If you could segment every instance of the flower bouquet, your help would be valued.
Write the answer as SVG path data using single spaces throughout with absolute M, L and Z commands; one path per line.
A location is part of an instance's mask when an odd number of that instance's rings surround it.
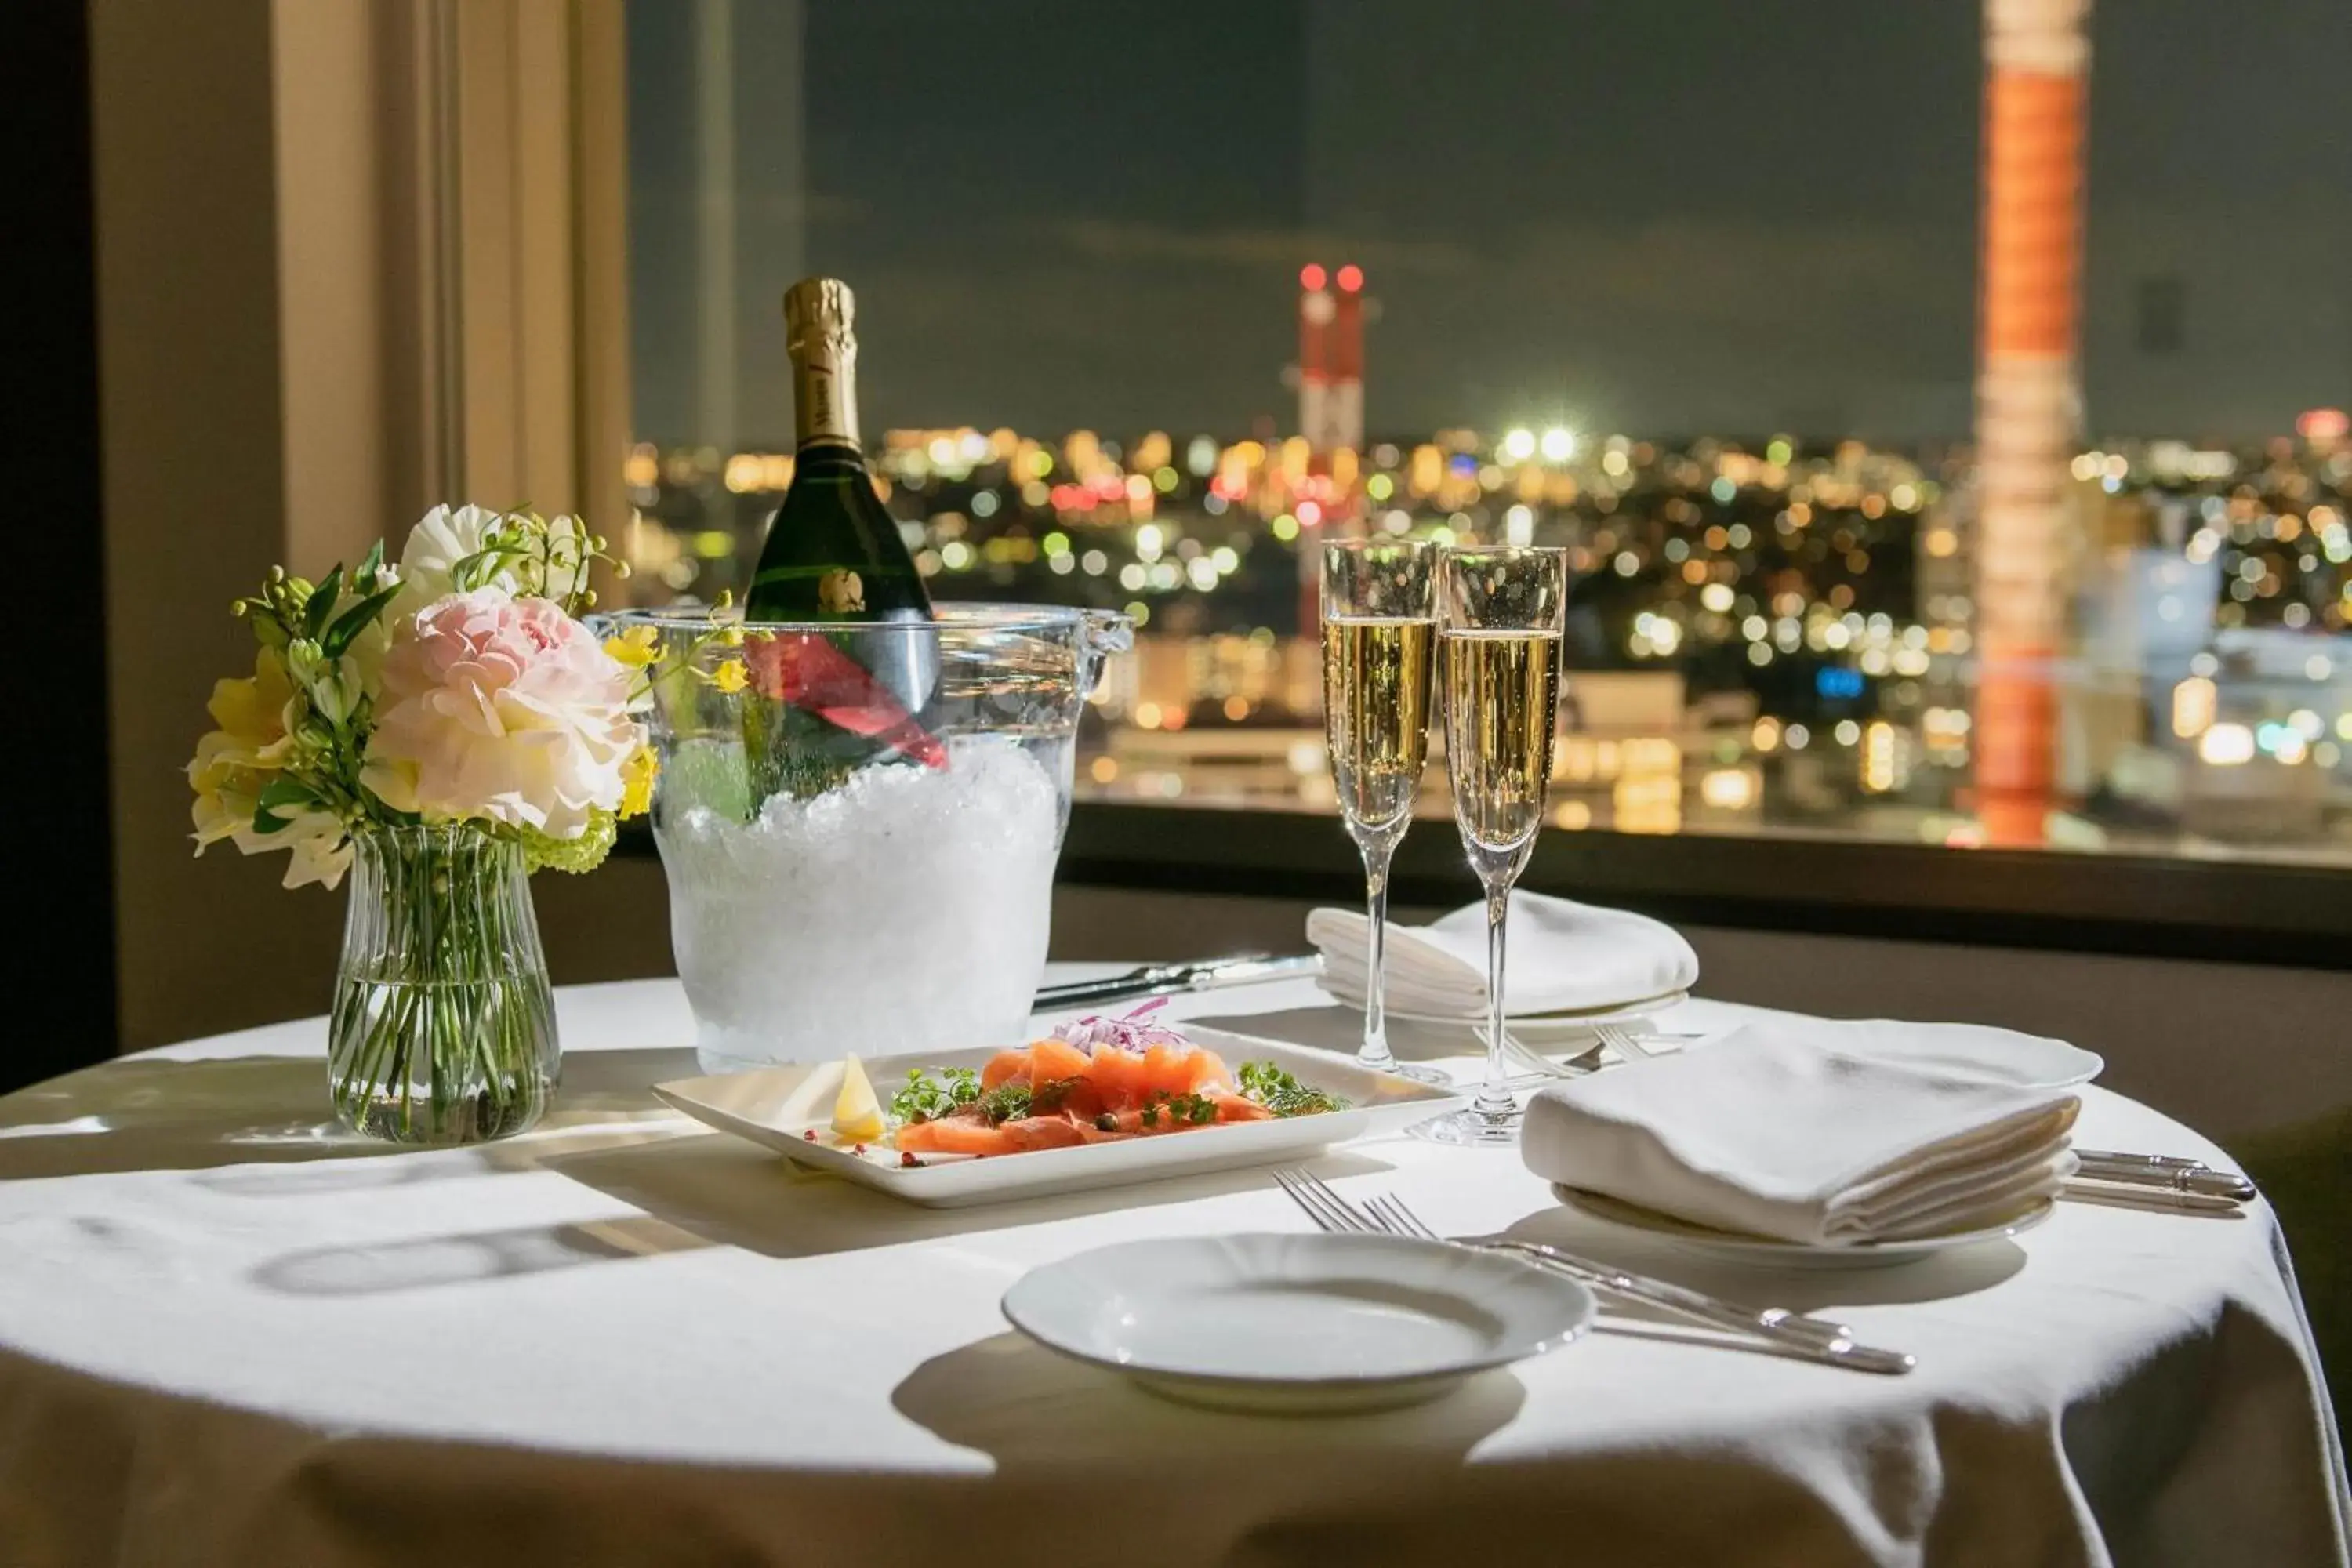
M 315 584 L 274 568 L 257 595 L 234 606 L 257 637 L 253 676 L 217 682 L 208 709 L 215 722 L 189 766 L 198 850 L 226 838 L 247 853 L 288 850 L 287 887 L 352 879 L 331 1025 L 331 1089 L 339 1120 L 361 1132 L 410 1143 L 461 1143 L 518 1133 L 538 1121 L 552 1095 L 560 1067 L 550 984 L 527 883 L 532 870 L 589 871 L 610 851 L 618 821 L 647 808 L 656 760 L 637 718 L 650 650 L 627 638 L 606 647 L 575 616 L 594 602 L 585 579 L 604 546 L 572 520 L 468 508 L 434 510 L 412 530 L 396 567 L 385 564 L 380 542 L 352 571 L 338 566 Z

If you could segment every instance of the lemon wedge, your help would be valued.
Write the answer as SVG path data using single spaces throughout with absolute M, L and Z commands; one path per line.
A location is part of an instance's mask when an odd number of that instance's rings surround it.
M 879 1141 L 886 1130 L 886 1123 L 877 1095 L 858 1058 L 853 1053 L 845 1058 L 843 1079 L 831 1122 L 832 1131 L 838 1137 L 852 1143 Z

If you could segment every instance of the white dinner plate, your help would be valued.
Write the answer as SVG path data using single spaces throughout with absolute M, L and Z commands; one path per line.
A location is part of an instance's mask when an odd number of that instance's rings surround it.
M 2003 1239 L 2043 1223 L 2054 1208 L 2054 1198 L 2039 1198 L 1999 1224 L 1935 1236 L 1885 1242 L 1833 1246 L 1811 1244 L 1714 1229 L 1603 1194 L 1555 1183 L 1552 1189 L 1561 1201 L 1581 1215 L 1624 1232 L 1718 1260 L 1749 1265 L 1821 1270 L 1864 1269 L 1909 1263 L 1937 1253 Z
M 1101 1247 L 1030 1271 L 1005 1294 L 1002 1310 L 1016 1329 L 1061 1353 L 1118 1372 L 1167 1396 L 1219 1408 L 1292 1415 L 1394 1407 L 1436 1396 L 1475 1372 L 1550 1351 L 1584 1334 L 1597 1315 L 1594 1297 L 1578 1282 L 1509 1256 L 1418 1239 L 1371 1235 L 1306 1233 L 1143 1239 Z
M 2026 1089 L 2053 1090 L 2090 1082 L 2105 1069 L 2102 1057 L 2063 1041 L 1994 1026 L 1958 1023 L 1906 1023 L 1873 1031 L 1865 1041 L 1843 1037 L 1821 1039 L 1822 1048 L 1864 1059 L 1913 1066 L 1942 1075 Z
M 1604 1009 L 1507 1015 L 1505 1026 L 1520 1038 L 1539 1036 L 1549 1037 L 1587 1033 L 1602 1025 L 1624 1024 L 1642 1020 L 1688 1000 L 1688 992 L 1679 990 Z M 1483 1012 L 1474 1016 L 1422 1013 L 1391 1006 L 1385 1010 L 1388 1019 L 1471 1029 L 1482 1028 L 1487 1021 Z M 1342 1005 L 1360 1008 L 1363 1000 L 1326 990 Z
M 949 1207 L 1098 1187 L 1254 1164 L 1294 1162 L 1322 1149 L 1370 1133 L 1396 1131 L 1458 1106 L 1465 1092 L 1367 1069 L 1335 1053 L 1191 1026 L 1185 1037 L 1217 1053 L 1235 1069 L 1245 1060 L 1270 1060 L 1306 1085 L 1348 1100 L 1344 1110 L 1284 1119 L 1218 1125 L 1131 1140 L 972 1159 L 926 1155 L 921 1165 L 908 1168 L 887 1141 L 858 1150 L 838 1145 L 828 1130 L 842 1076 L 841 1062 L 788 1066 L 656 1084 L 656 1096 L 698 1121 L 771 1148 L 785 1157 L 919 1205 Z M 913 1068 L 982 1068 L 998 1047 L 918 1052 L 865 1060 L 864 1066 L 886 1103 Z

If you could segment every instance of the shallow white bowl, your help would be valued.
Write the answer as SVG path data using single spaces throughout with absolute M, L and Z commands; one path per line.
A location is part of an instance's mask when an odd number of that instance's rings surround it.
M 1422 1240 L 1370 1235 L 1310 1233 L 1150 1239 L 1103 1247 L 1030 1271 L 1003 1299 L 1004 1315 L 1018 1330 L 1063 1354 L 1125 1373 L 1164 1396 L 1218 1408 L 1283 1414 L 1318 1414 L 1393 1407 L 1437 1396 L 1475 1373 L 1555 1349 L 1584 1334 L 1597 1315 L 1593 1296 L 1581 1284 L 1508 1255 Z

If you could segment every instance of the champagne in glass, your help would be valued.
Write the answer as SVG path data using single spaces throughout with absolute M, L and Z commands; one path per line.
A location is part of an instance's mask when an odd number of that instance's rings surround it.
M 1557 631 L 1449 629 L 1444 637 L 1444 679 L 1455 811 L 1465 850 L 1484 881 L 1500 874 L 1517 878 L 1539 827 L 1553 753 L 1561 637 Z
M 1524 868 L 1540 827 L 1552 759 L 1566 590 L 1565 552 L 1556 548 L 1449 548 L 1439 561 L 1439 610 L 1447 752 L 1454 815 L 1466 856 L 1485 891 L 1488 922 L 1486 1057 L 1484 1082 L 1471 1108 L 1412 1129 L 1433 1142 L 1505 1147 L 1517 1141 L 1521 1114 L 1510 1090 L 1504 1064 L 1506 929 L 1510 889 Z
M 1409 826 L 1426 757 L 1433 641 L 1433 551 L 1416 541 L 1337 542 L 1325 545 L 1322 581 L 1324 688 L 1327 735 L 1341 811 L 1365 865 L 1369 924 L 1364 1035 L 1357 1060 L 1364 1066 L 1431 1082 L 1449 1081 L 1442 1069 L 1399 1065 L 1385 1037 L 1383 973 L 1388 866 Z
M 1426 760 L 1428 710 L 1434 626 L 1431 619 L 1344 616 L 1327 618 L 1323 635 L 1327 734 L 1342 809 L 1350 824 L 1384 831 L 1410 815 Z

